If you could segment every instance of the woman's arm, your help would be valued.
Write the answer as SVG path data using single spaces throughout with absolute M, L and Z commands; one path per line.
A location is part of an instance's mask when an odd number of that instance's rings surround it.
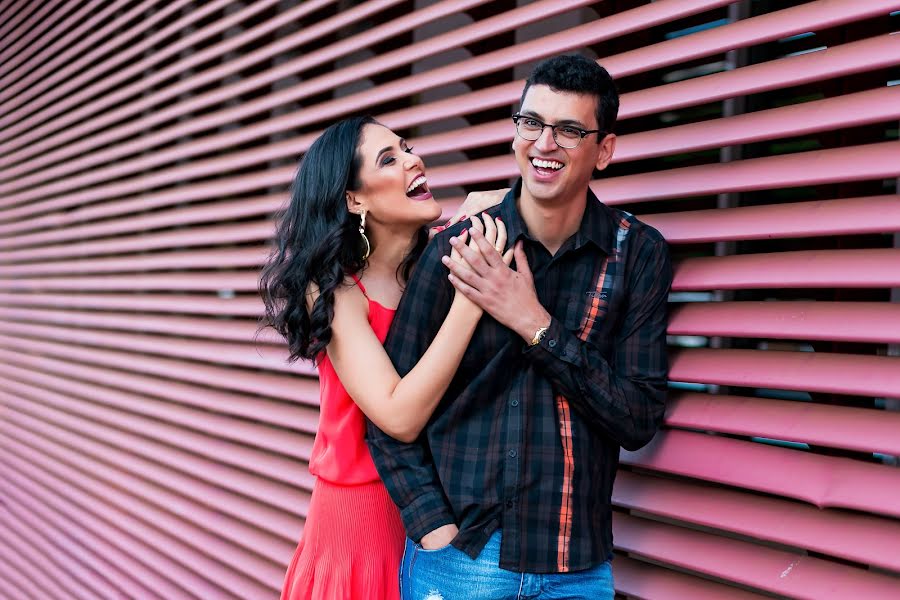
M 347 287 L 335 293 L 334 317 L 332 323 L 332 340 L 326 349 L 341 383 L 366 416 L 381 430 L 400 441 L 411 442 L 417 438 L 452 380 L 482 313 L 480 309 L 462 294 L 456 293 L 444 322 L 425 353 L 413 369 L 401 379 L 386 352 L 368 323 L 368 302 L 356 287 Z M 495 225 L 489 216 L 485 216 L 485 236 L 498 248 L 504 249 L 506 242 L 505 226 L 500 222 Z M 511 262 L 512 252 L 507 252 L 503 259 Z

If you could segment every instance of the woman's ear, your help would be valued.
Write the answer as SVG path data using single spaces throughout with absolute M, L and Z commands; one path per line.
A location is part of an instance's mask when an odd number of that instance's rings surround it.
M 365 210 L 365 206 L 363 202 L 361 202 L 357 195 L 352 192 L 347 191 L 346 194 L 346 202 L 348 211 L 354 214 L 361 214 Z

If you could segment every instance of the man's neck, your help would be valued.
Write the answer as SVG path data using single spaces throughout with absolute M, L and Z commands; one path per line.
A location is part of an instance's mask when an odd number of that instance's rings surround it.
M 519 212 L 531 236 L 541 243 L 554 256 L 566 240 L 576 233 L 580 227 L 586 204 L 586 192 L 568 199 L 555 199 L 552 203 L 537 201 L 530 196 L 527 191 L 523 188 L 517 203 Z

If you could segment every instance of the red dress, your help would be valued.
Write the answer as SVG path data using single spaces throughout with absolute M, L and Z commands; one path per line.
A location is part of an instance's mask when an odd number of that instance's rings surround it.
M 320 420 L 310 462 L 310 472 L 317 477 L 302 537 L 287 571 L 281 598 L 285 600 L 399 600 L 399 568 L 405 541 L 405 533 L 399 513 L 379 477 L 364 439 L 366 426 L 363 414 L 344 389 L 326 354 L 319 365 L 320 391 Z M 369 299 L 369 323 L 378 338 L 383 344 L 395 312 Z M 355 281 L 365 296 L 366 290 L 354 275 Z

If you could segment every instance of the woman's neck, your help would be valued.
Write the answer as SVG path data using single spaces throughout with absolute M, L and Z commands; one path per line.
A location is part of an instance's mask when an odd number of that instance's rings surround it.
M 367 261 L 367 266 L 361 275 L 366 287 L 370 298 L 387 307 L 396 307 L 399 303 L 402 292 L 402 287 L 398 277 L 398 269 L 415 243 L 415 231 L 402 234 L 394 232 L 383 232 L 379 236 L 374 230 L 370 235 L 370 241 L 372 245 L 372 251 Z

